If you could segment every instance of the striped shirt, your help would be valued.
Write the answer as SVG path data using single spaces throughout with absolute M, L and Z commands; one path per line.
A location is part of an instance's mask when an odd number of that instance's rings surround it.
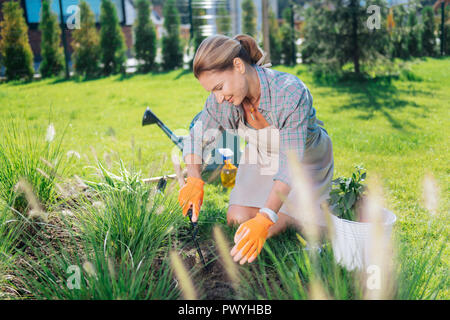
M 316 111 L 312 105 L 313 99 L 309 90 L 301 80 L 292 74 L 258 66 L 254 64 L 252 65 L 256 70 L 259 78 L 261 91 L 260 102 L 257 108 L 270 125 L 274 125 L 280 132 L 280 143 L 278 172 L 274 175 L 273 180 L 279 180 L 291 186 L 288 168 L 287 154 L 288 150 L 294 150 L 298 157 L 299 162 L 303 159 L 307 140 L 317 132 Z M 218 129 L 221 133 L 224 129 L 236 135 L 240 119 L 244 119 L 244 112 L 242 105 L 236 106 L 225 100 L 220 104 L 216 101 L 214 93 L 210 93 L 207 99 L 200 117 L 184 141 L 183 158 L 190 153 L 202 156 L 203 146 L 212 142 L 216 138 L 205 133 L 210 129 Z

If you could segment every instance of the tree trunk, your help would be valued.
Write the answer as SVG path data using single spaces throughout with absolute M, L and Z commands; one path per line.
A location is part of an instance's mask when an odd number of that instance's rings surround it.
M 353 11 L 352 9 L 353 35 L 353 48 L 354 46 L 353 55 L 354 69 L 356 74 L 360 74 L 359 58 L 358 37 L 357 29 L 358 27 L 358 7 L 359 5 L 356 0 L 352 0 L 351 4 Z
M 268 7 L 268 0 L 262 0 L 262 4 L 263 26 L 263 42 L 264 50 L 267 54 L 266 58 L 268 62 L 270 59 L 270 49 L 269 32 L 269 28 Z

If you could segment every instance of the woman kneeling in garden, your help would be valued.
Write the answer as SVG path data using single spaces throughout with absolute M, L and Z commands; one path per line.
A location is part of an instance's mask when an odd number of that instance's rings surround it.
M 312 97 L 308 89 L 301 80 L 291 74 L 270 69 L 271 64 L 264 64 L 265 55 L 251 36 L 240 35 L 230 38 L 219 34 L 206 38 L 200 45 L 195 56 L 193 66 L 194 74 L 204 89 L 211 93 L 208 97 L 200 117 L 191 130 L 190 136 L 184 142 L 183 157 L 187 167 L 188 176 L 186 185 L 180 189 L 179 200 L 184 215 L 192 208 L 192 221 L 197 221 L 203 198 L 203 182 L 201 178 L 202 147 L 205 142 L 205 132 L 212 129 L 221 130 L 229 130 L 244 138 L 247 143 L 239 163 L 235 187 L 231 190 L 227 218 L 229 224 L 241 224 L 234 237 L 235 245 L 230 252 L 234 259 L 242 263 L 254 261 L 261 250 L 266 239 L 283 231 L 290 225 L 299 225 L 291 208 L 283 200 L 295 204 L 291 179 L 288 169 L 287 152 L 293 150 L 309 176 L 313 184 L 314 200 L 317 205 L 329 197 L 334 165 L 331 139 L 325 129 L 320 126 L 324 123 L 317 119 Z M 320 225 L 325 225 L 322 212 L 318 210 L 322 216 L 317 218 Z

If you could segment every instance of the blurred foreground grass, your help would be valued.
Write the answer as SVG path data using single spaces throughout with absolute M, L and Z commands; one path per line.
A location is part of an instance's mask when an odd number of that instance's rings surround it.
M 438 233 L 431 222 L 422 200 L 422 181 L 427 171 L 436 178 L 440 191 L 438 213 L 441 217 L 441 224 L 448 225 L 449 199 L 449 141 L 448 137 L 450 101 L 450 84 L 448 73 L 450 62 L 448 58 L 411 61 L 411 71 L 396 78 L 381 78 L 370 81 L 345 81 L 338 84 L 327 84 L 316 81 L 304 66 L 275 68 L 298 76 L 311 89 L 318 118 L 323 121 L 332 140 L 335 162 L 335 177 L 350 175 L 355 164 L 363 164 L 369 175 L 376 173 L 381 177 L 385 193 L 385 206 L 396 214 L 398 219 L 395 229 L 396 238 L 409 247 L 412 254 L 427 250 L 426 244 L 448 238 L 448 232 Z M 98 159 L 114 167 L 119 157 L 129 166 L 142 171 L 144 176 L 172 173 L 173 169 L 170 160 L 170 153 L 174 146 L 156 126 L 141 127 L 141 118 L 147 105 L 172 129 L 187 130 L 191 120 L 202 108 L 207 94 L 191 73 L 186 73 L 180 70 L 165 74 L 149 75 L 135 75 L 124 78 L 118 76 L 88 81 L 64 81 L 53 79 L 26 84 L 12 83 L 0 85 L 0 118 L 25 120 L 30 127 L 41 128 L 53 122 L 57 136 L 67 128 L 62 145 L 62 149 L 76 151 L 80 156 L 66 172 L 68 176 L 75 174 L 88 178 L 93 171 L 89 167 Z M 229 190 L 225 190 L 219 185 L 209 185 L 206 189 L 200 234 L 208 238 L 211 234 L 211 227 L 214 222 L 227 223 L 225 219 Z M 440 272 L 447 272 L 449 255 L 448 248 L 444 251 Z M 282 242 L 284 235 L 268 242 Z

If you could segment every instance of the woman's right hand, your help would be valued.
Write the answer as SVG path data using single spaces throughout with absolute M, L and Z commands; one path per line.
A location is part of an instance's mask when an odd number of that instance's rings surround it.
M 204 192 L 203 188 L 204 182 L 202 179 L 194 177 L 187 177 L 187 183 L 180 189 L 179 194 L 178 200 L 180 205 L 182 209 L 183 216 L 186 216 L 189 209 L 192 207 L 192 222 L 197 222 L 200 209 L 203 202 Z

